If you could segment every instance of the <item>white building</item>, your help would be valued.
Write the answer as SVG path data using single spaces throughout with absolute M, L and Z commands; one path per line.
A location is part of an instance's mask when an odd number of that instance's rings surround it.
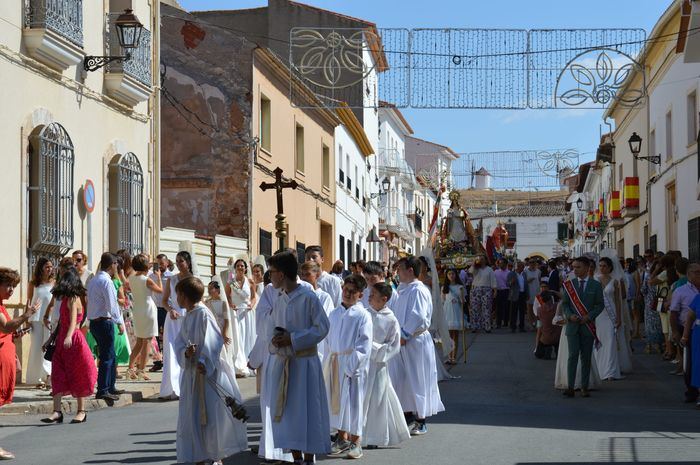
M 444 216 L 449 208 L 450 202 L 448 194 L 453 189 L 457 187 L 454 180 L 452 165 L 460 156 L 451 149 L 444 145 L 422 139 L 412 136 L 407 136 L 405 140 L 406 152 L 405 158 L 407 163 L 413 168 L 418 178 L 430 184 L 433 191 L 436 193 L 440 185 L 444 185 L 447 189 L 441 200 L 441 206 L 440 217 Z
M 486 238 L 490 236 L 499 223 L 503 224 L 509 232 L 509 243 L 513 243 L 513 247 L 507 249 L 506 254 L 515 256 L 520 260 L 532 257 L 540 257 L 547 260 L 559 255 L 563 250 L 558 240 L 558 225 L 566 216 L 564 202 L 552 202 L 550 203 L 534 203 L 530 205 L 521 205 L 508 208 L 497 213 L 490 213 L 478 218 L 472 218 L 472 222 L 475 228 L 481 227 L 483 236 L 482 243 L 486 243 Z
M 382 248 L 381 259 L 387 262 L 396 258 L 401 254 L 410 254 L 414 253 L 416 235 L 414 222 L 409 220 L 408 215 L 415 212 L 414 197 L 414 192 L 418 185 L 413 168 L 406 162 L 405 143 L 405 138 L 414 132 L 400 111 L 392 104 L 385 102 L 380 102 L 379 115 L 379 141 L 378 172 L 380 185 L 386 177 L 389 182 L 388 192 L 383 192 L 380 196 L 379 227 L 381 236 L 385 238 L 384 244 Z

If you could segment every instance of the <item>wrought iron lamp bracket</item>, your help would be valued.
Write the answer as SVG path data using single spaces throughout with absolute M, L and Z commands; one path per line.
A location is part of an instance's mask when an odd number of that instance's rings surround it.
M 638 160 L 646 160 L 650 163 L 657 165 L 661 165 L 661 158 L 660 154 L 655 156 L 636 156 L 635 158 Z
M 95 71 L 105 66 L 110 63 L 115 62 L 125 62 L 131 59 L 131 55 L 128 53 L 123 56 L 86 56 L 83 63 L 85 71 Z

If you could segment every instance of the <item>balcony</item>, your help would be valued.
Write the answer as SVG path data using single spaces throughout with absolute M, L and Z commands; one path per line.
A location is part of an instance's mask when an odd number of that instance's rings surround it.
M 129 106 L 134 106 L 141 102 L 148 100 L 151 92 L 152 79 L 151 62 L 151 34 L 149 30 L 143 29 L 138 47 L 130 51 L 130 59 L 122 62 L 118 61 L 107 64 L 105 68 L 105 87 L 108 94 L 114 98 Z M 107 56 L 125 56 L 125 52 L 120 46 L 114 22 L 120 13 L 109 13 L 106 28 L 106 34 L 108 38 L 105 51 Z
M 380 149 L 377 169 L 380 177 L 389 176 L 394 176 L 397 180 L 404 188 L 408 189 L 417 187 L 416 177 L 413 169 L 405 160 L 397 150 L 390 150 Z
M 83 47 L 83 9 L 82 0 L 28 0 L 24 18 L 23 38 L 29 55 L 57 71 L 61 72 L 81 62 L 84 56 Z
M 383 207 L 379 213 L 379 217 L 380 229 L 384 229 L 396 234 L 405 240 L 409 240 L 412 241 L 415 237 L 415 229 L 413 224 L 408 219 L 404 211 L 397 208 L 391 208 Z

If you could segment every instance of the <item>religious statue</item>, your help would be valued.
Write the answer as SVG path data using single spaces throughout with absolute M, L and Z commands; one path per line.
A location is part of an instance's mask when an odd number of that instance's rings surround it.
M 508 237 L 509 235 L 507 230 L 499 220 L 492 234 L 493 242 L 495 249 L 499 252 L 503 254 L 507 247 Z
M 451 203 L 444 219 L 441 231 L 436 255 L 443 264 L 447 264 L 451 267 L 463 268 L 470 262 L 471 258 L 483 252 L 483 248 L 477 237 L 466 210 L 460 204 L 460 194 L 457 190 L 450 192 L 449 197 Z

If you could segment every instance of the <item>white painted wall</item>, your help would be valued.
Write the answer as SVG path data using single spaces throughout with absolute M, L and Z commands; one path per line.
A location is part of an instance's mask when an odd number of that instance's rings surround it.
M 510 217 L 516 225 L 516 242 L 514 251 L 518 258 L 522 260 L 531 255 L 536 254 L 541 255 L 548 259 L 553 257 L 554 247 L 558 245 L 557 236 L 557 224 L 561 220 L 561 216 L 544 216 L 540 217 Z M 484 234 L 489 237 L 493 232 L 499 220 L 503 223 L 509 219 L 504 217 L 496 218 L 483 218 Z

